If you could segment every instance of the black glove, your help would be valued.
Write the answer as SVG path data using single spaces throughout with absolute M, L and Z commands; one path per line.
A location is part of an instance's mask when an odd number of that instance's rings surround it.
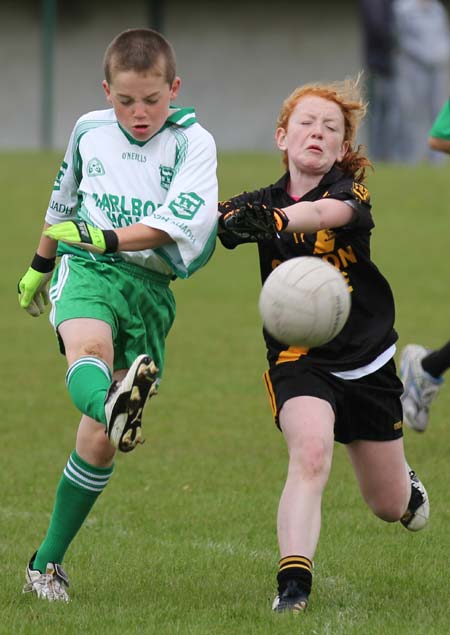
M 233 208 L 228 200 L 219 204 L 219 211 L 223 213 L 219 218 L 219 227 L 239 238 L 254 242 L 269 240 L 275 236 L 281 231 L 285 230 L 289 223 L 289 219 L 281 209 L 258 202 L 246 203 Z

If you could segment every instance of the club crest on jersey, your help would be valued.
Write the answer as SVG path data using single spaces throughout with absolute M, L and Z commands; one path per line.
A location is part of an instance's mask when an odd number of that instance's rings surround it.
M 87 167 L 87 175 L 90 177 L 102 176 L 105 175 L 105 171 L 102 163 L 99 159 L 95 158 L 93 158 L 88 162 Z
M 354 181 L 353 185 L 352 190 L 355 195 L 363 202 L 367 202 L 370 198 L 369 192 L 368 191 L 366 187 L 360 183 Z
M 163 189 L 168 190 L 171 184 L 174 174 L 174 169 L 170 167 L 161 165 L 159 166 L 160 176 L 160 184 Z
M 185 219 L 192 219 L 196 213 L 197 213 L 201 206 L 205 204 L 205 201 L 194 192 L 185 193 L 181 192 L 176 199 L 169 204 L 170 209 L 175 216 Z

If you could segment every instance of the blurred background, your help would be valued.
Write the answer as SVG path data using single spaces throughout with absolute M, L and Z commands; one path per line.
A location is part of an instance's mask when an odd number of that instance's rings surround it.
M 190 3 L 174 0 L 108 0 L 67 2 L 63 0 L 3 0 L 0 4 L 0 72 L 2 91 L 0 103 L 0 150 L 21 149 L 64 149 L 75 121 L 82 113 L 106 107 L 101 84 L 103 78 L 102 61 L 105 48 L 116 34 L 128 28 L 151 27 L 163 33 L 174 44 L 182 83 L 178 105 L 195 106 L 200 122 L 214 134 L 219 151 L 271 151 L 275 149 L 272 133 L 282 100 L 297 86 L 306 82 L 340 80 L 364 71 L 363 80 L 370 105 L 369 117 L 360 132 L 358 141 L 369 145 L 372 160 L 406 163 L 444 160 L 435 153 L 430 155 L 425 146 L 428 129 L 449 94 L 450 35 L 448 21 L 450 0 L 334 0 L 260 2 L 253 0 L 229 3 L 201 1 Z
M 196 107 L 199 119 L 215 136 L 219 150 L 274 150 L 272 135 L 281 101 L 299 84 L 314 80 L 334 80 L 358 73 L 363 66 L 358 0 L 328 0 L 293 2 L 282 0 L 275 2 L 213 2 L 202 0 L 191 4 L 180 0 L 78 1 L 74 3 L 61 0 L 3 0 L 0 4 L 0 71 L 2 90 L 0 105 L 0 150 L 49 148 L 64 149 L 75 120 L 85 112 L 106 107 L 101 84 L 103 79 L 102 60 L 105 48 L 117 33 L 127 28 L 147 26 L 161 31 L 174 44 L 182 86 L 178 104 Z

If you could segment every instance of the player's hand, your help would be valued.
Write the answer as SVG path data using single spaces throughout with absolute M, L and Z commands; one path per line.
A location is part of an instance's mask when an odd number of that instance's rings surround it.
M 20 306 L 25 309 L 28 313 L 34 317 L 39 317 L 44 311 L 49 302 L 49 298 L 47 286 L 53 272 L 42 273 L 30 267 L 20 280 L 18 285 L 19 299 Z
M 112 230 L 102 230 L 89 224 L 84 221 L 67 221 L 53 225 L 44 231 L 44 235 L 52 239 L 76 246 L 91 252 L 96 253 L 103 254 L 107 252 L 117 252 L 118 242 L 117 234 Z
M 219 218 L 219 226 L 234 235 L 239 236 L 248 240 L 259 241 L 269 240 L 288 227 L 289 220 L 283 210 L 275 207 L 271 207 L 265 204 L 256 201 L 238 206 L 233 209 L 227 209 L 227 202 L 221 203 L 220 211 L 224 211 L 223 215 Z

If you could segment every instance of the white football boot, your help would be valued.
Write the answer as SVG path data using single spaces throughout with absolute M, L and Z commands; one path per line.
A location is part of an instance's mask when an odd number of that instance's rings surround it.
M 147 399 L 157 393 L 157 389 L 159 381 L 157 377 L 158 369 L 149 356 L 145 355 L 139 355 L 134 362 L 121 382 L 113 381 L 105 399 L 105 411 L 107 423 L 107 433 L 112 444 L 122 452 L 128 452 L 134 449 L 138 443 L 143 443 L 141 424 L 142 412 Z
M 403 416 L 405 424 L 412 429 L 421 432 L 425 430 L 428 424 L 430 405 L 437 395 L 444 380 L 443 378 L 434 378 L 422 368 L 421 360 L 429 353 L 429 350 L 422 346 L 414 344 L 410 344 L 403 349 L 400 359 L 400 376 L 404 385 L 404 391 L 402 396 Z
M 418 531 L 424 528 L 428 522 L 430 511 L 429 498 L 426 490 L 414 471 L 408 466 L 410 481 L 411 479 L 411 496 L 407 510 L 400 521 L 404 527 L 411 531 Z
M 49 601 L 60 601 L 69 602 L 69 597 L 66 590 L 69 586 L 68 576 L 62 567 L 56 563 L 47 563 L 46 572 L 42 573 L 38 570 L 32 568 L 34 561 L 35 553 L 26 569 L 26 583 L 23 588 L 23 593 L 35 593 L 37 597 Z

